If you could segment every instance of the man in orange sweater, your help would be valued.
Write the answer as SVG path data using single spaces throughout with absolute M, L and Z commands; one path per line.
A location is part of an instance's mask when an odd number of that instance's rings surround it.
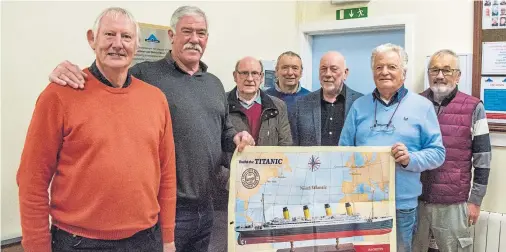
M 23 245 L 26 252 L 118 251 L 173 251 L 176 192 L 175 157 L 171 117 L 166 97 L 159 89 L 129 75 L 128 69 L 139 45 L 139 29 L 136 21 L 128 11 L 120 8 L 108 8 L 98 17 L 93 29 L 87 32 L 88 41 L 96 56 L 96 61 L 87 69 L 83 70 L 89 77 L 83 91 L 51 83 L 39 96 L 28 131 L 17 177 L 19 189 Z M 49 215 L 53 221 L 50 228 Z M 51 184 L 50 195 L 47 190 Z

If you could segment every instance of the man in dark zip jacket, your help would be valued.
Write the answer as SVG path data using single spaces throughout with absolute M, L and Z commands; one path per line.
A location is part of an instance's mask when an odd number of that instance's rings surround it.
M 229 119 L 231 123 L 237 131 L 248 131 L 253 137 L 257 146 L 287 146 L 292 145 L 292 137 L 287 115 L 287 109 L 285 103 L 281 100 L 275 97 L 268 95 L 259 88 L 263 80 L 263 67 L 260 61 L 251 57 L 245 57 L 237 62 L 233 75 L 237 86 L 227 94 L 229 114 Z M 227 152 L 223 154 L 223 164 L 216 177 L 218 178 L 213 200 L 215 212 L 214 224 L 211 236 L 209 251 L 218 252 L 227 252 L 228 208 L 228 184 L 230 173 L 230 163 L 233 152 Z

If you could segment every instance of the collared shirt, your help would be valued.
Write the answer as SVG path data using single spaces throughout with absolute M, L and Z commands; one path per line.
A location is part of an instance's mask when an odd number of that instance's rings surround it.
M 345 118 L 345 90 L 344 85 L 340 93 L 337 95 L 336 100 L 332 103 L 324 100 L 323 93 L 323 88 L 321 91 L 321 146 L 337 146 L 342 129 L 344 124 Z
M 183 73 L 189 74 L 186 71 L 181 68 L 173 58 L 171 52 L 171 50 L 169 50 L 165 57 L 166 61 L 171 65 L 172 65 L 178 70 Z M 201 61 L 199 61 L 199 69 L 192 75 L 197 76 L 201 76 L 202 74 L 207 72 L 207 70 L 208 66 L 204 63 Z
M 274 85 L 275 89 L 279 92 L 284 93 L 279 86 L 279 84 L 277 81 Z M 300 84 L 300 82 L 297 84 L 298 86 L 295 92 L 293 93 L 298 93 L 302 88 L 302 86 Z
M 432 90 L 430 88 L 429 91 L 428 98 L 433 104 L 435 108 L 437 116 L 438 115 L 443 111 L 443 110 L 455 97 L 458 91 L 458 86 L 457 86 L 442 100 L 441 104 L 437 103 L 434 99 L 434 94 Z
M 396 92 L 392 97 L 391 100 L 387 103 L 382 99 L 378 89 L 376 87 L 372 93 L 373 99 L 377 100 L 385 106 L 387 107 L 392 105 L 396 103 L 402 99 L 407 93 L 408 90 L 405 88 L 404 83 Z
M 236 94 L 237 98 L 238 99 L 240 104 L 246 109 L 247 109 L 251 108 L 254 104 L 255 103 L 262 104 L 261 101 L 261 97 L 259 91 L 257 91 L 257 93 L 255 96 L 255 98 L 249 101 L 246 100 L 240 97 L 239 94 L 238 90 L 236 90 Z
M 102 83 L 108 86 L 115 88 L 111 82 L 101 73 L 96 64 L 96 62 L 95 60 L 89 68 L 88 68 L 91 74 L 95 77 Z M 127 88 L 131 83 L 131 76 L 130 72 L 129 72 L 126 79 L 124 85 L 123 84 L 122 88 Z
M 394 101 L 402 99 L 402 105 L 387 106 L 376 100 L 371 93 L 354 101 L 348 113 L 339 141 L 339 145 L 344 146 L 392 146 L 396 143 L 403 143 L 408 148 L 410 160 L 408 165 L 404 167 L 397 163 L 395 173 L 396 177 L 395 182 L 396 209 L 409 209 L 416 208 L 418 201 L 418 197 L 422 192 L 422 187 L 420 181 L 420 172 L 440 167 L 445 161 L 445 152 L 438 120 L 432 104 L 425 98 L 417 94 L 407 91 L 405 95 L 401 91 Z M 376 122 L 385 124 L 391 120 L 391 127 L 373 127 Z M 391 116 L 396 109 L 395 116 Z

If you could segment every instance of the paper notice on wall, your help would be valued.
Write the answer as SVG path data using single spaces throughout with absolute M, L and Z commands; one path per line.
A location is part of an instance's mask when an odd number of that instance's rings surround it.
M 275 61 L 273 60 L 261 60 L 264 70 L 264 81 L 262 85 L 261 84 L 261 89 L 265 90 L 275 86 Z
M 482 25 L 482 29 L 506 29 L 506 0 L 484 0 L 483 3 Z
M 149 61 L 156 61 L 165 57 L 168 52 L 171 48 L 171 44 L 168 35 L 168 31 L 171 27 L 149 24 L 139 23 L 140 31 L 140 45 L 136 54 L 133 59 L 132 66 L 140 62 Z
M 506 75 L 506 42 L 484 42 L 482 45 L 482 75 Z
M 485 108 L 488 122 L 499 123 L 506 123 L 506 76 L 498 77 L 489 77 L 483 76 L 481 83 L 481 100 L 483 101 Z

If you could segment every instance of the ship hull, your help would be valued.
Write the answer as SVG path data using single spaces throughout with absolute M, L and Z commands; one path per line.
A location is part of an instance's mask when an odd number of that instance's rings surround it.
M 250 244 L 269 243 L 297 241 L 322 239 L 341 238 L 357 236 L 380 235 L 389 233 L 392 229 L 392 219 L 383 221 L 346 224 L 325 225 L 319 226 L 296 227 L 278 228 L 257 230 L 239 231 L 238 244 L 243 245 Z

